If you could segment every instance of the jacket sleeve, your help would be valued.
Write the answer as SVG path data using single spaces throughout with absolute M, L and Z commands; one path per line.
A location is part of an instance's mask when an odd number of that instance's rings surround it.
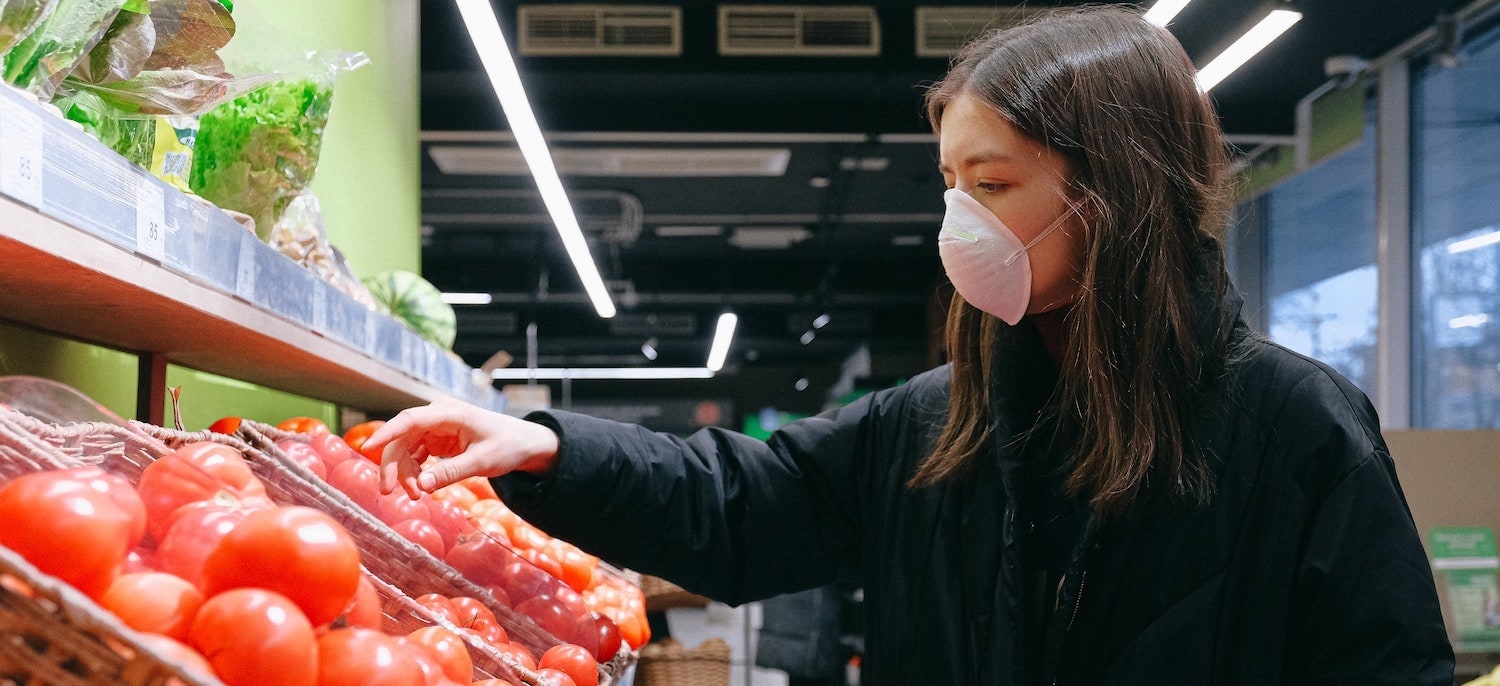
M 1454 658 L 1441 615 L 1433 579 L 1423 547 L 1400 488 L 1390 456 L 1381 449 L 1354 467 L 1330 490 L 1312 515 L 1292 604 L 1285 684 L 1333 684 L 1452 685 Z
M 528 418 L 550 426 L 561 435 L 558 469 L 544 480 L 517 473 L 493 480 L 505 501 L 527 521 L 613 563 L 666 578 L 694 592 L 729 603 L 740 603 L 825 584 L 853 575 L 859 566 L 863 492 L 869 492 L 871 463 L 885 461 L 891 442 L 879 439 L 882 428 L 923 376 L 903 386 L 866 396 L 851 405 L 785 425 L 766 442 L 718 428 L 703 429 L 685 439 L 628 425 L 561 411 L 534 413 Z

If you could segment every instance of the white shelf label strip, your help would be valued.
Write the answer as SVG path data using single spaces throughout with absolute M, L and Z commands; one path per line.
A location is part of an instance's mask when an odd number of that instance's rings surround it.
M 160 262 L 164 260 L 167 227 L 165 220 L 165 197 L 162 187 L 151 178 L 138 178 L 136 198 L 136 249 L 139 254 Z
M 35 208 L 41 208 L 43 200 L 43 124 L 39 114 L 5 98 L 0 98 L 0 191 Z

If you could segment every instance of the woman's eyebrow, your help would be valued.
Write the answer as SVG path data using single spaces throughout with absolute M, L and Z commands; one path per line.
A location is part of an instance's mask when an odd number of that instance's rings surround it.
M 982 164 L 993 163 L 1012 163 L 1016 159 L 1009 154 L 998 151 L 990 151 L 977 153 L 964 157 L 961 162 L 962 167 L 971 167 Z M 953 170 L 946 160 L 940 160 L 939 168 L 940 172 L 948 173 Z

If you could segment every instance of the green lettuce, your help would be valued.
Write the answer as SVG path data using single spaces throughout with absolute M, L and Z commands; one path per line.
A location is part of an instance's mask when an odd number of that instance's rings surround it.
M 15 45 L 4 57 L 4 77 L 6 81 L 48 100 L 60 83 L 103 37 L 117 15 L 126 4 L 126 0 L 58 0 L 53 10 L 32 33 Z
M 216 107 L 201 118 L 189 182 L 193 192 L 223 208 L 242 212 L 255 218 L 257 233 L 266 238 L 281 213 L 313 179 L 332 100 L 332 88 L 315 80 L 279 81 Z

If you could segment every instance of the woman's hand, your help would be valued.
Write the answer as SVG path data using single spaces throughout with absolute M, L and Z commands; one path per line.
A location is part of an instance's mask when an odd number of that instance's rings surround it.
M 413 498 L 471 476 L 493 477 L 516 471 L 542 475 L 551 471 L 556 461 L 559 444 L 557 435 L 545 426 L 506 415 L 488 411 L 457 400 L 444 399 L 425 406 L 404 410 L 371 435 L 362 448 L 362 452 L 381 451 L 380 489 L 384 493 L 391 493 L 398 484 Z M 440 458 L 423 467 L 429 457 Z

